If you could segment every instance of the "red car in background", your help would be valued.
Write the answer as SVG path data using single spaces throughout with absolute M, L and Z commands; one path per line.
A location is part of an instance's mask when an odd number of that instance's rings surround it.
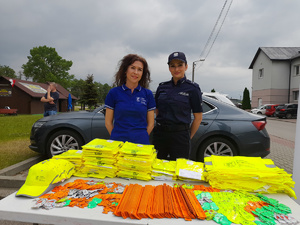
M 266 110 L 265 115 L 268 116 L 275 116 L 275 114 L 276 108 L 280 105 L 278 104 L 274 104 L 272 105 L 268 105 L 266 108 Z

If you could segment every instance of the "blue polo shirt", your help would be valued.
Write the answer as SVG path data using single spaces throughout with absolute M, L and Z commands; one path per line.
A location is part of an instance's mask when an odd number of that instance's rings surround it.
M 127 141 L 135 143 L 146 144 L 150 144 L 149 140 L 149 136 L 147 132 L 147 111 L 155 110 L 156 106 L 153 94 L 150 90 L 144 88 L 139 85 L 134 90 L 132 94 L 131 91 L 125 84 L 111 89 L 107 95 L 105 101 L 105 107 L 114 110 L 114 127 L 112 131 L 110 139 L 114 140 L 123 141 Z

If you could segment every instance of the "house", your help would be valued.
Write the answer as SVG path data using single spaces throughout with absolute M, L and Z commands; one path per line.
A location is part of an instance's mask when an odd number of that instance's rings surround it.
M 0 76 L 0 108 L 5 108 L 3 107 L 8 106 L 13 109 L 18 109 L 18 114 L 40 114 L 44 112 L 44 103 L 40 101 L 41 97 L 44 96 L 47 91 L 48 83 L 39 83 L 17 79 L 12 79 L 8 77 Z M 69 92 L 64 88 L 61 85 L 57 84 L 57 90 L 59 94 L 59 100 L 57 104 L 58 110 L 60 112 L 66 112 L 68 105 L 68 98 Z M 76 99 L 77 100 L 76 96 L 71 95 L 72 102 L 73 107 Z
M 300 73 L 300 47 L 260 47 L 257 51 L 250 65 L 249 69 L 252 69 L 252 107 L 258 107 L 265 104 L 273 104 L 294 103 L 298 102 L 299 95 Z

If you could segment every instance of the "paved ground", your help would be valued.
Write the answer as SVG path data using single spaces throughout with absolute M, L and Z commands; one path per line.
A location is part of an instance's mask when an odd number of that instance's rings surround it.
M 267 124 L 266 128 L 270 136 L 271 140 L 271 149 L 270 147 L 271 153 L 266 157 L 273 160 L 276 166 L 285 169 L 285 171 L 292 174 L 293 170 L 294 151 L 295 143 L 296 123 L 296 119 L 289 120 L 285 119 L 267 118 Z

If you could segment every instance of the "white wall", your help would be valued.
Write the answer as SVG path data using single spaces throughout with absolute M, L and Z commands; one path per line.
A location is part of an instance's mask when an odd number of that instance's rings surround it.
M 252 90 L 259 90 L 270 89 L 271 87 L 271 83 L 272 65 L 272 61 L 267 57 L 265 53 L 261 51 L 256 60 L 253 66 L 252 73 Z M 260 69 L 264 69 L 264 75 L 262 79 L 258 78 L 259 72 Z
M 299 88 L 300 82 L 300 75 L 296 76 L 295 75 L 294 65 L 299 65 L 300 63 L 300 58 L 293 60 L 292 63 L 291 67 L 292 69 L 291 84 L 291 89 L 295 89 Z
M 289 85 L 289 81 L 290 65 L 289 61 L 273 61 L 272 66 L 272 71 L 271 88 L 274 89 L 286 89 L 288 90 Z

